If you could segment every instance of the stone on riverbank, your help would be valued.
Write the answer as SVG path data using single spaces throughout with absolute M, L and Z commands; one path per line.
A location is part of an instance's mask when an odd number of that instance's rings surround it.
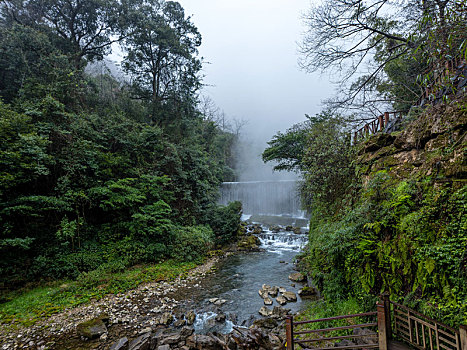
M 272 310 L 264 306 L 260 308 L 259 313 L 260 315 L 265 317 L 273 315 L 272 314 Z
M 291 302 L 295 302 L 297 301 L 297 297 L 295 293 L 291 292 L 285 292 L 281 294 L 287 301 Z
M 243 238 L 238 242 L 237 246 L 239 250 L 250 251 L 259 251 L 260 249 L 261 242 L 258 237 L 254 236 L 255 235 L 251 235 Z
M 91 339 L 99 338 L 101 335 L 106 333 L 107 329 L 105 324 L 101 317 L 97 317 L 99 318 L 92 319 L 77 325 L 76 330 L 78 335 Z
M 271 298 L 267 297 L 264 299 L 264 304 L 267 305 L 271 305 L 273 304 L 273 300 Z
M 306 276 L 299 272 L 297 272 L 289 275 L 289 279 L 292 281 L 297 282 L 305 282 L 307 280 Z
M 280 295 L 282 296 L 278 296 L 276 299 L 276 300 L 280 305 L 284 305 L 287 303 L 287 299 L 284 296 Z
M 129 346 L 129 350 L 148 350 L 150 345 L 151 333 L 147 333 L 142 335 L 130 342 Z
M 298 293 L 302 298 L 305 297 L 312 297 L 317 295 L 317 292 L 315 288 L 311 287 L 304 287 L 298 291 Z
M 110 350 L 128 350 L 129 344 L 128 338 L 126 337 L 120 339 L 116 342 L 110 347 Z

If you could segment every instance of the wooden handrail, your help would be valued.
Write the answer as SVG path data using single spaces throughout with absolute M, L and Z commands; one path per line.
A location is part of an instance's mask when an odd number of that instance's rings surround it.
M 326 318 L 317 319 L 313 320 L 301 321 L 292 323 L 295 325 L 307 324 L 312 323 L 319 322 L 342 319 L 359 317 L 370 316 L 376 316 L 378 312 L 368 312 L 366 313 L 354 314 L 348 315 L 344 315 Z

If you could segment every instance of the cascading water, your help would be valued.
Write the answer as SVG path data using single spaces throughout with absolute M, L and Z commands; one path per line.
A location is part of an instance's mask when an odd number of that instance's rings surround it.
M 236 182 L 224 182 L 221 187 L 221 195 L 219 203 L 225 205 L 236 200 L 242 202 L 244 214 L 280 215 L 296 217 L 303 217 L 303 211 L 301 210 L 300 201 L 298 190 L 298 182 L 295 180 L 285 180 L 281 181 L 258 181 Z
M 257 235 L 261 242 L 262 251 L 243 254 L 236 254 L 228 257 L 220 263 L 216 272 L 208 277 L 196 288 L 192 288 L 182 293 L 178 292 L 178 296 L 184 297 L 185 293 L 190 296 L 191 304 L 184 306 L 194 309 L 197 316 L 194 326 L 197 333 L 206 333 L 215 331 L 225 333 L 232 331 L 232 326 L 249 326 L 254 318 L 259 318 L 259 309 L 264 305 L 263 300 L 258 293 L 263 284 L 280 287 L 297 294 L 302 285 L 289 280 L 288 277 L 291 273 L 295 272 L 293 262 L 295 256 L 307 242 L 307 234 L 298 234 L 288 231 L 283 231 L 275 233 L 266 228 L 261 234 Z M 284 307 L 294 312 L 301 310 L 304 306 L 305 301 L 298 296 L 297 302 L 289 302 Z M 219 305 L 212 303 L 213 297 L 226 302 Z M 217 315 L 225 315 L 225 320 L 218 322 Z M 279 306 L 275 299 L 272 307 Z

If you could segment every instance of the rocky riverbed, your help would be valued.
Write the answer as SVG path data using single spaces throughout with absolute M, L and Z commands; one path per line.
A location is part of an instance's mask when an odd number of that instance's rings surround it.
M 237 314 L 227 310 L 236 310 L 241 299 L 236 301 L 213 297 L 208 294 L 219 295 L 207 280 L 213 279 L 207 275 L 218 276 L 210 273 L 218 267 L 220 261 L 224 262 L 233 256 L 237 259 L 243 254 L 248 259 L 254 258 L 261 261 L 266 241 L 263 237 L 260 241 L 252 232 L 239 241 L 238 249 L 256 253 L 236 253 L 237 247 L 221 256 L 212 258 L 204 264 L 192 270 L 186 277 L 170 282 L 147 283 L 127 293 L 107 296 L 103 299 L 56 314 L 30 327 L 11 328 L 4 325 L 0 330 L 1 349 L 119 349 L 142 350 L 157 349 L 161 350 L 172 349 L 279 349 L 284 341 L 284 317 L 290 311 L 277 303 L 262 311 L 260 315 L 268 317 L 260 318 L 259 307 L 248 311 L 254 314 L 241 322 Z M 263 295 L 274 294 L 277 288 L 277 298 L 288 296 L 293 309 L 297 305 L 294 292 L 280 291 L 277 287 L 268 292 L 263 285 Z M 242 279 L 237 274 L 232 274 L 231 278 L 237 282 Z M 280 269 L 286 266 L 287 262 L 277 260 Z M 250 231 L 259 231 L 258 226 L 254 226 Z M 256 298 L 262 301 L 256 288 Z M 251 254 L 260 254 L 252 258 Z M 292 251 L 298 249 L 294 245 Z M 198 306 L 204 303 L 202 309 Z M 290 247 L 289 243 L 282 243 Z M 253 260 L 246 260 L 248 264 Z

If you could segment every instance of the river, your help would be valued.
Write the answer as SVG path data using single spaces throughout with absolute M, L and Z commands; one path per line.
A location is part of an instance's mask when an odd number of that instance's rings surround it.
M 295 271 L 293 262 L 295 257 L 306 243 L 307 239 L 307 234 L 296 234 L 286 231 L 274 233 L 266 229 L 263 233 L 257 236 L 261 239 L 263 252 L 251 252 L 234 254 L 221 261 L 217 267 L 217 271 L 206 278 L 198 284 L 178 291 L 176 297 L 184 301 L 184 308 L 194 310 L 197 315 L 195 330 L 199 333 L 205 333 L 213 331 L 224 333 L 229 333 L 234 325 L 247 326 L 256 318 L 260 317 L 258 311 L 264 305 L 263 300 L 258 293 L 263 284 L 280 287 L 285 287 L 287 291 L 291 291 L 297 294 L 302 284 L 289 281 L 288 276 Z M 297 302 L 289 302 L 284 307 L 294 312 L 301 310 L 307 303 L 298 296 Z M 212 303 L 213 297 L 225 301 L 224 305 L 218 306 Z M 216 316 L 226 314 L 226 321 L 216 322 Z M 274 303 L 270 308 L 280 305 L 274 299 Z

